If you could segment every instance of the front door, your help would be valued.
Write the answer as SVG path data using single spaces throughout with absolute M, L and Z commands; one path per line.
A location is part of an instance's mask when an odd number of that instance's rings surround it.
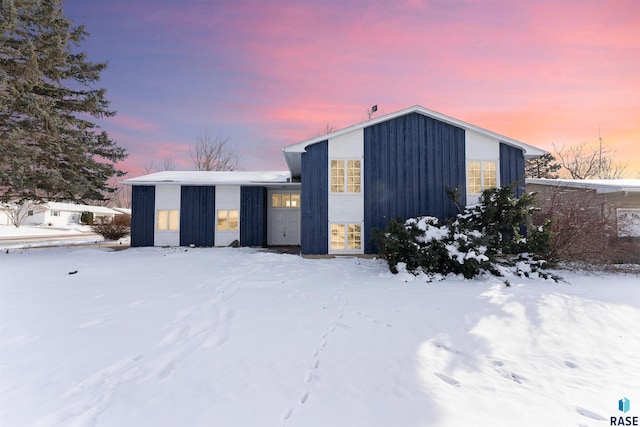
M 268 244 L 276 246 L 300 245 L 300 197 L 299 193 L 274 192 L 270 193 L 270 207 L 269 211 L 270 219 L 269 223 L 270 227 L 268 235 Z
M 300 245 L 299 232 L 300 227 L 299 222 L 299 210 L 289 210 L 279 209 L 273 211 L 272 215 L 273 215 L 271 239 L 271 244 L 276 246 L 285 245 Z

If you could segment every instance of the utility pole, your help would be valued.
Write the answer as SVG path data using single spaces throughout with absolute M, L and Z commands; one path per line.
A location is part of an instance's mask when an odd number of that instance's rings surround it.
M 599 165 L 598 176 L 601 180 L 602 176 L 602 142 L 601 129 L 599 125 Z

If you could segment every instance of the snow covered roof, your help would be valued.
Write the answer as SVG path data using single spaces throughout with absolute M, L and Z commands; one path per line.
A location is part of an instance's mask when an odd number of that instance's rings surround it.
M 169 184 L 177 183 L 188 185 L 247 185 L 270 184 L 286 183 L 290 182 L 290 173 L 287 171 L 164 171 L 129 179 L 122 181 L 123 184 L 130 185 Z
M 97 206 L 78 204 L 58 202 L 47 202 L 46 205 L 51 210 L 55 210 L 75 212 L 91 212 L 95 214 L 100 214 L 113 215 L 120 213 L 116 211 L 107 207 Z
M 559 187 L 564 187 L 581 188 L 594 190 L 598 193 L 625 192 L 636 193 L 640 193 L 640 179 L 614 179 L 606 180 L 602 179 L 588 180 L 565 179 L 526 178 L 526 184 L 535 184 Z
M 112 207 L 113 210 L 120 213 L 130 215 L 132 214 L 132 209 L 128 208 Z
M 474 131 L 490 138 L 496 139 L 506 144 L 522 149 L 526 159 L 542 156 L 546 151 L 513 139 L 463 121 L 423 107 L 416 105 L 393 113 L 385 115 L 333 132 L 323 135 L 291 145 L 285 147 L 283 150 L 285 158 L 290 169 L 294 176 L 299 176 L 301 167 L 301 153 L 305 152 L 307 146 L 354 131 L 355 130 L 367 127 L 411 113 L 418 113 L 464 129 Z

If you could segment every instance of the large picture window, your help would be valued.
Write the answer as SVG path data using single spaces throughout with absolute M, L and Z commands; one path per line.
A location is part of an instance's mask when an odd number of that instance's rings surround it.
M 361 160 L 331 160 L 331 179 L 330 188 L 332 193 L 361 193 Z
M 239 224 L 239 210 L 217 210 L 217 230 L 224 231 L 231 231 L 238 230 Z
M 157 210 L 157 229 L 160 231 L 177 231 L 179 228 L 179 210 Z
M 361 250 L 361 224 L 331 224 L 331 239 L 330 244 L 332 250 Z
M 469 194 L 478 194 L 487 189 L 497 188 L 497 166 L 496 161 L 469 161 L 467 173 L 468 177 L 468 184 L 467 189 Z

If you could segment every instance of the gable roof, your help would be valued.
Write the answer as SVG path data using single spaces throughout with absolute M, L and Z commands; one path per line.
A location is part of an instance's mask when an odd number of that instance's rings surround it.
M 604 179 L 582 180 L 574 179 L 556 179 L 534 178 L 526 178 L 526 184 L 534 184 L 558 187 L 563 187 L 578 188 L 594 190 L 598 193 L 627 192 L 630 193 L 640 193 L 640 179 L 612 179 L 608 180 Z
M 282 184 L 290 182 L 290 176 L 289 171 L 163 171 L 121 181 L 123 184 L 132 185 L 180 184 L 185 185 L 239 185 Z
M 408 114 L 414 113 L 418 113 L 452 125 L 467 130 L 473 131 L 523 150 L 525 158 L 534 158 L 546 154 L 546 151 L 485 129 L 435 111 L 427 109 L 418 105 L 417 105 L 392 113 L 359 123 L 349 127 L 287 146 L 283 150 L 284 155 L 290 170 L 293 176 L 300 176 L 301 168 L 301 155 L 306 149 L 310 145 L 324 141 L 356 130 L 361 129 Z

